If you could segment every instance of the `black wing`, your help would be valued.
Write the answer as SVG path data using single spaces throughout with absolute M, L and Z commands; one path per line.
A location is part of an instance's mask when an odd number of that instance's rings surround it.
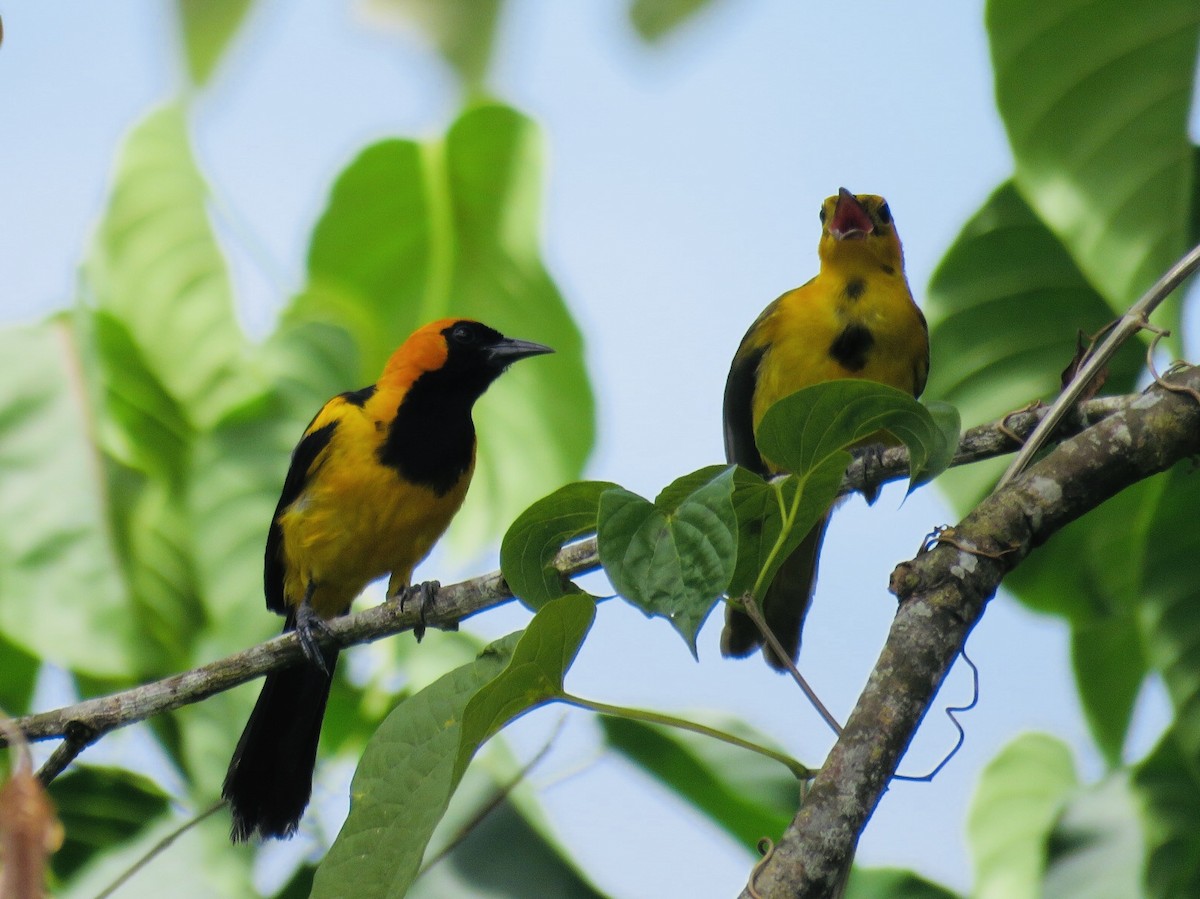
M 287 603 L 284 594 L 284 579 L 286 564 L 283 551 L 280 517 L 299 496 L 313 471 L 313 466 L 321 452 L 330 442 L 339 423 L 335 420 L 305 434 L 293 452 L 291 462 L 269 530 L 266 544 L 264 564 L 264 586 L 267 608 L 280 614 L 287 613 Z
M 755 347 L 752 340 L 762 323 L 775 311 L 777 301 L 767 307 L 744 336 L 732 362 L 725 389 L 723 410 L 724 440 L 727 460 L 765 476 L 768 472 L 755 443 L 753 421 L 753 403 L 759 368 L 765 353 L 765 347 Z

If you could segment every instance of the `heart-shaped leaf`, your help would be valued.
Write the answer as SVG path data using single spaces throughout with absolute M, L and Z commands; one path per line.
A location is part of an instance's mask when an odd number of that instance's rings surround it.
M 678 504 L 666 509 L 622 488 L 614 488 L 601 495 L 598 531 L 599 555 L 607 576 L 620 594 L 648 614 L 668 618 L 696 655 L 696 634 L 719 597 L 727 589 L 733 574 L 737 547 L 737 521 L 732 504 L 734 469 L 728 468 L 685 496 Z M 672 497 L 679 492 L 670 487 L 664 493 Z
M 524 604 L 535 611 L 549 601 L 567 593 L 581 592 L 579 588 L 562 576 L 552 564 L 557 554 L 565 544 L 596 530 L 600 497 L 604 492 L 617 486 L 610 482 L 577 482 L 563 487 L 534 503 L 513 522 L 503 539 L 500 556 L 501 567 L 506 581 L 516 597 Z

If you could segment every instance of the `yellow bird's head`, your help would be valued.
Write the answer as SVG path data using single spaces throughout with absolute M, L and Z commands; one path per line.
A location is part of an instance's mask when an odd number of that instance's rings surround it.
M 860 264 L 872 261 L 889 274 L 901 273 L 903 268 L 902 249 L 887 202 L 881 196 L 868 194 L 855 195 L 842 187 L 837 195 L 829 197 L 823 202 L 820 213 L 822 232 L 818 250 L 822 264 Z

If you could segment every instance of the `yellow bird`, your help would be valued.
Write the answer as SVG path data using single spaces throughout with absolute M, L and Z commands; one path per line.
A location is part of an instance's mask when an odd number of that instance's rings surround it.
M 904 273 L 902 249 L 887 202 L 879 195 L 854 195 L 842 187 L 837 196 L 827 198 L 821 206 L 820 269 L 816 277 L 772 302 L 751 326 L 735 354 L 727 381 L 724 400 L 724 436 L 727 459 L 765 476 L 781 473 L 780 467 L 760 455 L 753 433 L 768 408 L 779 400 L 807 386 L 842 378 L 869 379 L 919 396 L 926 383 L 929 361 L 928 331 L 923 314 L 915 304 Z M 829 517 L 828 511 L 786 560 L 761 600 L 767 625 L 794 662 L 798 656 L 804 619 L 812 599 L 820 547 Z M 724 656 L 747 656 L 763 643 L 762 636 L 746 613 L 728 607 L 721 645 Z M 771 666 L 786 671 L 784 661 L 764 645 L 764 655 Z

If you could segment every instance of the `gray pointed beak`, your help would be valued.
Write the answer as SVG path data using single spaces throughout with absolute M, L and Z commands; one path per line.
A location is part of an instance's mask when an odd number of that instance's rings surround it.
M 553 349 L 547 346 L 530 341 L 508 338 L 504 339 L 488 349 L 490 361 L 501 366 L 506 366 L 518 360 L 538 355 L 553 353 Z

